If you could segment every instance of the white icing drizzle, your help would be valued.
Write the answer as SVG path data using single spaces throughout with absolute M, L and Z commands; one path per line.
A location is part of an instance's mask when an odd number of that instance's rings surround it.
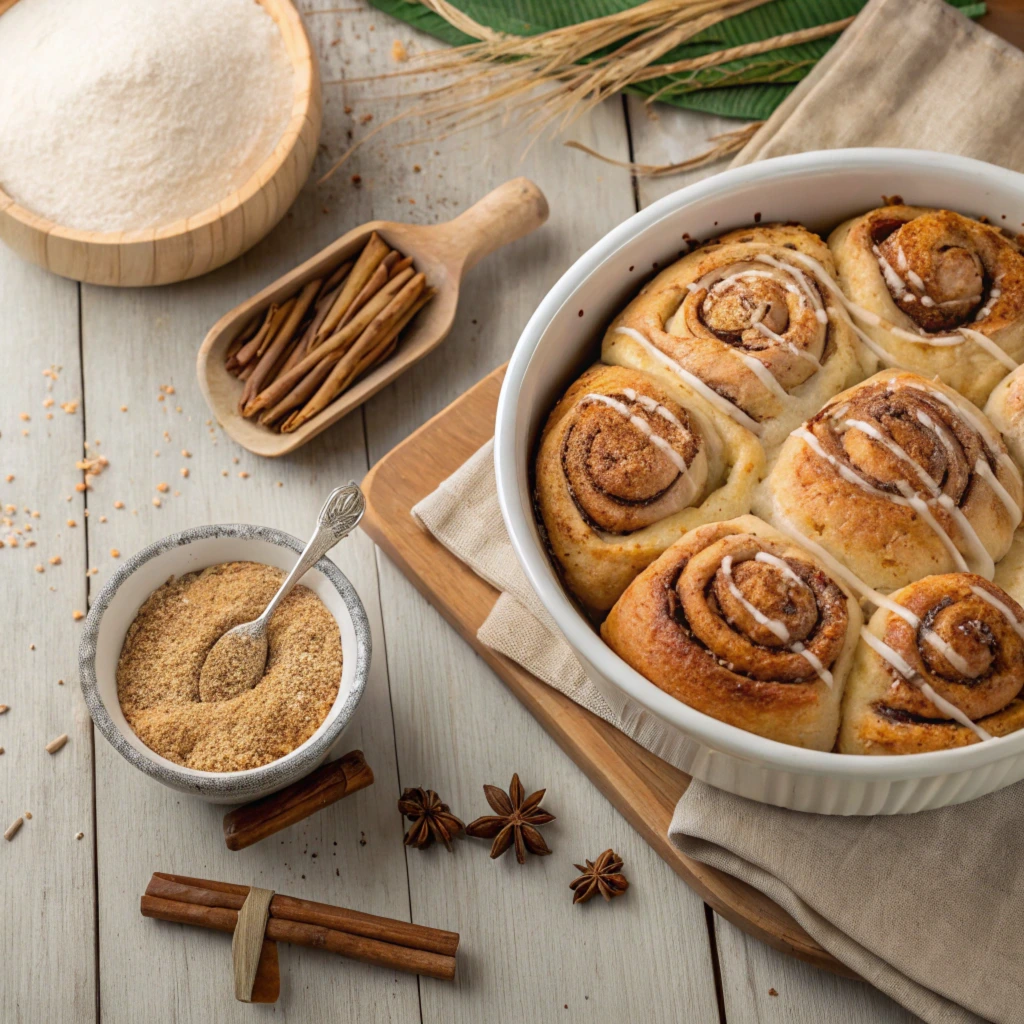
M 646 420 L 631 413 L 628 407 L 611 396 L 594 393 L 585 396 L 579 404 L 584 404 L 590 402 L 597 402 L 605 405 L 613 409 L 627 419 L 629 423 L 646 436 L 676 467 L 682 476 L 688 477 L 689 467 L 681 455 L 673 448 L 669 442 L 654 432 Z M 691 481 L 690 489 L 695 490 Z
M 818 370 L 822 369 L 822 363 L 811 353 L 801 349 L 791 342 L 774 332 L 759 320 L 751 325 L 764 336 L 785 347 L 795 355 L 809 362 Z
M 998 479 L 985 459 L 979 456 L 974 468 L 975 473 L 983 478 L 1006 508 L 1012 519 L 1014 530 L 1019 525 L 1022 519 L 1022 510 L 1013 497 Z
M 1024 640 L 1024 625 L 1016 617 L 1010 608 L 998 598 L 983 588 L 974 585 L 970 588 L 974 594 L 988 603 L 1002 613 L 1016 633 Z
M 805 588 L 807 585 L 803 579 L 787 564 L 785 560 L 768 552 L 758 552 L 755 556 L 755 561 L 771 565 L 776 568 L 798 585 Z
M 1001 295 L 1001 289 L 993 286 L 990 290 L 988 299 L 984 306 L 979 310 L 975 317 L 975 322 L 979 321 L 989 316 L 996 301 Z
M 1020 482 L 1020 472 L 1011 458 L 1003 449 L 1001 439 L 990 422 L 963 399 L 964 405 L 959 404 L 941 390 L 929 388 L 926 384 L 919 384 L 913 381 L 907 381 L 904 386 L 926 393 L 945 406 L 952 412 L 968 422 L 973 429 L 986 443 L 990 451 L 1003 468 Z
M 910 684 L 915 687 L 942 713 L 959 724 L 971 730 L 983 741 L 994 740 L 993 736 L 972 720 L 960 709 L 937 693 L 932 686 L 922 679 L 902 656 L 869 631 L 866 627 L 862 627 L 861 636 L 864 642 L 895 669 Z
M 790 642 L 791 635 L 785 624 L 778 620 L 770 618 L 746 599 L 735 583 L 732 573 L 732 555 L 726 555 L 722 560 L 721 569 L 731 594 L 759 624 L 765 627 L 783 642 L 787 644 L 790 651 L 803 657 L 810 665 L 821 680 L 830 688 L 834 685 L 834 677 L 817 656 L 800 641 Z M 779 566 L 799 583 L 803 588 L 807 584 L 782 560 L 763 551 L 754 556 L 756 560 Z
M 622 393 L 631 401 L 636 402 L 649 411 L 657 414 L 681 430 L 686 430 L 680 420 L 666 407 L 648 396 L 638 393 L 634 388 L 622 388 Z
M 761 425 L 733 403 L 706 385 L 700 378 L 686 370 L 681 365 L 659 349 L 640 332 L 633 328 L 620 326 L 614 330 L 631 338 L 638 343 L 653 357 L 660 360 L 676 375 L 712 405 L 738 423 L 758 436 L 763 432 Z
M 768 616 L 746 599 L 735 583 L 732 573 L 732 555 L 726 555 L 722 560 L 721 569 L 730 593 L 758 623 L 766 628 L 784 643 L 789 643 L 791 635 L 788 629 L 784 623 Z
M 966 327 L 962 327 L 957 330 L 960 330 L 964 336 L 974 341 L 990 355 L 1008 369 L 1013 371 L 1019 364 L 1014 360 L 991 339 L 979 331 Z
M 766 388 L 770 391 L 782 402 L 786 402 L 789 398 L 788 394 L 769 369 L 755 356 L 735 350 L 742 361 L 758 378 Z
M 834 683 L 834 678 L 831 672 L 826 668 L 818 657 L 812 651 L 808 650 L 802 642 L 796 640 L 789 648 L 791 652 L 798 654 L 805 658 L 822 681 L 831 689 Z
M 990 339 L 979 332 L 965 327 L 957 328 L 957 334 L 931 337 L 909 331 L 892 324 L 847 298 L 822 265 L 812 257 L 798 251 L 792 251 L 790 257 L 807 268 L 818 281 L 826 287 L 834 298 L 846 311 L 870 325 L 882 328 L 894 336 L 913 343 L 938 347 L 949 347 L 959 345 L 970 338 L 988 353 L 1010 369 L 1015 369 L 1017 364 Z M 890 366 L 900 365 L 890 356 L 881 354 L 883 350 L 847 319 L 847 322 L 872 352 Z M 912 271 L 907 271 L 908 278 L 913 284 Z M 770 257 L 758 257 L 770 262 Z

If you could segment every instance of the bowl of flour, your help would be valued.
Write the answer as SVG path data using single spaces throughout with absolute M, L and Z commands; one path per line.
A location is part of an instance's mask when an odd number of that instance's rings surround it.
M 17 0 L 0 17 L 0 236 L 22 256 L 66 277 L 107 285 L 167 284 L 205 273 L 236 257 L 261 239 L 283 215 L 307 179 L 315 153 L 321 120 L 319 74 L 301 19 L 289 0 L 74 0 Z

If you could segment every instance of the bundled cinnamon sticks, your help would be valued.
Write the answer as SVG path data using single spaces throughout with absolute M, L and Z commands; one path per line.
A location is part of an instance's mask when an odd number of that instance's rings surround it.
M 269 942 L 284 942 L 320 949 L 363 962 L 444 980 L 454 977 L 459 934 L 362 913 L 316 902 L 275 894 L 270 902 L 265 938 Z M 247 886 L 156 872 L 140 901 L 143 916 L 226 932 L 234 932 L 240 910 L 249 891 Z
M 245 383 L 238 405 L 240 414 L 282 433 L 292 432 L 317 415 L 359 378 L 392 354 L 406 325 L 434 295 L 423 274 L 416 272 L 411 259 L 400 254 L 373 232 L 356 260 L 345 262 L 328 277 L 311 280 L 289 299 L 273 304 L 254 318 L 228 346 L 225 367 Z

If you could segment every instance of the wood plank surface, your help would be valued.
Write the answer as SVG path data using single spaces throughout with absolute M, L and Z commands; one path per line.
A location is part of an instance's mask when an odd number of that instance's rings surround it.
M 4 357 L 0 391 L 0 604 L 6 629 L 0 652 L 0 703 L 10 707 L 0 718 L 0 832 L 21 816 L 27 820 L 11 842 L 0 842 L 0 1020 L 30 1024 L 42 1020 L 91 1020 L 96 1010 L 92 726 L 77 687 L 76 649 L 79 630 L 71 615 L 86 608 L 86 540 L 82 496 L 73 489 L 82 476 L 75 466 L 83 451 L 77 286 L 20 261 L 12 252 L 0 248 L 0 342 Z M 43 748 L 50 740 L 66 732 L 70 741 L 52 757 Z M 52 366 L 59 367 L 56 381 L 42 374 Z
M 408 866 L 414 919 L 459 931 L 463 937 L 455 985 L 422 987 L 423 1022 L 628 1020 L 641 1008 L 650 1022 L 676 1022 L 684 1005 L 695 1021 L 714 1021 L 719 1015 L 705 909 L 550 739 L 542 728 L 383 555 L 378 564 L 401 785 L 434 787 L 465 821 L 487 812 L 482 783 L 506 786 L 516 770 L 528 787 L 549 789 L 544 803 L 558 819 L 545 830 L 554 853 L 521 866 L 513 860 L 489 861 L 486 843 L 461 841 L 452 857 L 442 850 L 409 851 Z M 486 259 L 466 277 L 454 329 L 444 344 L 364 407 L 371 463 L 509 356 L 527 318 L 550 285 L 579 254 L 635 209 L 629 175 L 548 141 L 523 154 L 527 141 L 495 124 L 436 143 L 404 145 L 423 132 L 422 124 L 393 125 L 384 139 L 368 144 L 345 174 L 360 173 L 365 215 L 433 221 L 448 218 L 505 179 L 525 174 L 545 192 L 552 216 L 542 229 Z M 350 48 L 351 75 L 396 69 L 390 50 L 396 38 L 411 52 L 438 43 L 373 13 L 364 30 L 344 29 L 338 49 Z M 612 846 L 624 857 L 633 888 L 616 904 L 572 907 L 569 883 L 579 862 Z M 357 139 L 363 116 L 385 119 L 398 109 L 394 102 L 368 100 L 409 87 L 399 82 L 350 82 L 326 99 L 328 121 L 335 101 L 350 107 Z M 589 145 L 625 157 L 629 151 L 622 101 L 605 103 L 580 129 Z M 622 949 L 644 950 L 622 970 Z

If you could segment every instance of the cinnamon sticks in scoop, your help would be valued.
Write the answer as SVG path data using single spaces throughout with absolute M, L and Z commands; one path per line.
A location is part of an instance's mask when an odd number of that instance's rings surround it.
M 272 304 L 249 323 L 227 347 L 226 368 L 245 382 L 239 401 L 239 413 L 279 432 L 290 433 L 319 414 L 357 380 L 392 354 L 406 325 L 434 295 L 423 274 L 416 272 L 411 261 L 373 233 L 356 259 L 341 265 L 329 277 L 310 280 L 293 296 Z

